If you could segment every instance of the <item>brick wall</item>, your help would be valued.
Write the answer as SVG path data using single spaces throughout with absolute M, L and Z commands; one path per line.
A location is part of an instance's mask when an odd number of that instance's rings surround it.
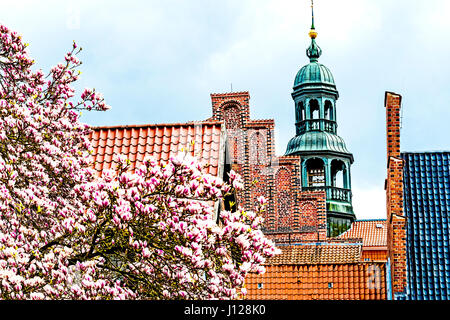
M 229 93 L 215 93 L 211 94 L 212 106 L 212 111 L 213 113 L 212 118 L 216 120 L 225 120 L 226 123 L 228 119 L 229 120 L 239 122 L 241 126 L 250 119 L 250 108 L 249 104 L 250 98 L 249 92 L 233 92 Z M 230 108 L 234 108 L 234 107 L 239 109 L 239 117 L 232 118 L 229 114 Z M 229 122 L 227 127 L 230 127 Z
M 386 194 L 387 217 L 388 229 L 387 236 L 388 256 L 391 262 L 392 291 L 395 298 L 404 294 L 406 287 L 406 219 L 403 210 L 403 161 L 400 157 L 400 124 L 401 96 L 390 92 L 386 92 L 385 99 L 387 136 L 387 176 L 385 184 Z
M 211 119 L 224 121 L 227 128 L 228 144 L 231 168 L 242 175 L 246 189 L 238 197 L 237 202 L 249 211 L 253 208 L 257 197 L 263 196 L 269 201 L 265 214 L 264 232 L 275 241 L 285 243 L 294 241 L 313 240 L 326 240 L 326 205 L 324 192 L 301 192 L 301 169 L 299 156 L 291 156 L 275 157 L 274 128 L 275 124 L 273 119 L 259 120 L 250 120 L 250 96 L 248 92 L 233 92 L 220 94 L 211 94 L 213 115 Z
M 245 187 L 244 191 L 237 195 L 237 202 L 247 210 L 251 210 L 254 206 L 257 197 L 262 196 L 270 198 L 271 173 L 267 170 L 270 166 L 274 153 L 274 143 L 273 138 L 274 120 L 250 120 L 250 96 L 248 92 L 230 92 L 232 93 L 211 94 L 212 108 L 212 115 L 211 119 L 215 120 L 224 121 L 227 129 L 229 157 L 228 161 L 232 169 L 239 173 L 243 178 Z
M 386 92 L 385 98 L 385 102 L 387 125 L 387 154 L 388 162 L 390 157 L 400 158 L 400 124 L 401 96 L 397 94 L 389 92 Z

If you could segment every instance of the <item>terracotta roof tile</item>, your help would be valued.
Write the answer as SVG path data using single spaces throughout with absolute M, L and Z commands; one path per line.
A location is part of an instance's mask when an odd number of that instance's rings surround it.
M 266 265 L 288 265 L 311 264 L 343 263 L 359 262 L 361 259 L 361 243 L 303 243 L 294 245 L 280 247 L 282 253 L 266 260 Z
M 294 265 L 276 265 L 266 266 L 266 273 L 262 275 L 257 275 L 252 273 L 247 275 L 245 283 L 247 291 L 246 299 L 253 300 L 384 300 L 387 298 L 386 293 L 386 282 L 382 280 L 385 279 L 386 268 L 384 263 L 353 263 L 349 264 L 316 264 Z M 379 278 L 373 275 L 379 275 Z
M 100 175 L 103 170 L 114 167 L 114 156 L 120 154 L 125 155 L 131 162 L 131 168 L 134 169 L 148 156 L 153 156 L 157 161 L 166 162 L 173 156 L 180 152 L 189 150 L 190 154 L 197 156 L 200 160 L 209 165 L 205 172 L 215 175 L 219 174 L 220 160 L 222 155 L 224 142 L 222 138 L 223 129 L 222 122 L 216 121 L 206 121 L 204 122 L 196 122 L 169 124 L 114 126 L 93 127 L 89 136 L 92 146 L 93 152 L 92 154 L 93 166 Z
M 387 248 L 383 250 L 364 250 L 363 248 L 362 254 L 362 258 L 361 256 L 362 261 L 387 261 Z
M 374 220 L 358 220 L 353 223 L 351 228 L 347 231 L 337 238 L 344 239 L 361 239 L 364 247 L 387 247 L 387 228 L 385 219 L 376 219 Z

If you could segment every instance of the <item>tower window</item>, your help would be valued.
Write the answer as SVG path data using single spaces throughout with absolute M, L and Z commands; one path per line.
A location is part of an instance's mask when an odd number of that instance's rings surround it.
M 345 163 L 339 160 L 333 160 L 331 164 L 331 168 L 332 186 L 338 188 L 346 188 L 345 178 L 344 175 L 346 174 Z
M 306 165 L 308 178 L 308 187 L 321 187 L 325 186 L 325 174 L 324 163 L 321 159 L 316 158 L 308 160 Z
M 303 102 L 299 102 L 298 107 L 298 111 L 297 109 L 298 113 L 298 122 L 305 120 L 305 110 Z
M 325 112 L 325 119 L 328 120 L 334 120 L 333 106 L 331 102 L 332 101 L 327 100 L 325 103 L 324 114 Z
M 314 119 L 313 120 L 321 118 L 320 117 L 320 109 L 319 104 L 317 100 L 314 99 L 310 101 L 310 119 Z

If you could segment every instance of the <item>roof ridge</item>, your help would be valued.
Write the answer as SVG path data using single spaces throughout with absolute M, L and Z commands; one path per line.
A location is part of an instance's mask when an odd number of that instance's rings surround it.
M 445 154 L 450 153 L 450 151 L 448 150 L 431 150 L 429 151 L 404 151 L 400 153 L 403 154 L 437 154 L 437 153 L 441 154 Z
M 224 121 L 214 120 L 208 120 L 206 121 L 194 121 L 174 123 L 167 123 L 149 124 L 145 124 L 125 125 L 121 125 L 99 126 L 90 126 L 91 129 L 96 130 L 100 130 L 117 129 L 121 128 L 123 129 L 130 128 L 134 128 L 157 127 L 180 127 L 184 126 L 207 125 L 222 125 Z
M 144 136 L 140 135 L 139 135 L 135 137 L 132 136 L 128 137 L 123 136 L 121 137 L 116 137 L 112 138 L 108 137 L 103 138 L 99 136 L 97 139 L 93 138 L 92 140 L 97 140 L 95 141 L 104 140 L 102 141 L 116 140 L 120 141 L 125 140 L 139 139 L 140 138 L 144 139 Z M 162 138 L 167 137 L 165 138 L 170 138 L 174 135 L 170 134 L 166 134 L 164 133 L 161 135 L 155 134 L 154 137 L 157 138 Z M 211 133 L 206 133 L 202 135 L 202 137 L 207 136 L 212 136 L 212 135 L 216 136 L 220 136 L 220 132 L 218 133 L 213 132 Z M 186 134 L 181 133 L 179 136 L 184 138 L 189 137 L 194 137 L 198 135 L 190 134 Z M 139 143 L 137 144 L 144 145 Z M 148 143 L 143 144 L 145 145 Z M 207 143 L 209 142 L 204 142 Z
M 273 122 L 276 120 L 272 118 L 268 118 L 270 119 L 252 119 L 247 122 L 247 123 L 258 122 Z
M 232 92 L 218 93 L 212 93 L 209 95 L 213 96 L 228 95 L 232 96 L 230 95 L 236 95 L 249 94 L 249 91 L 240 91 L 236 92 Z
M 312 246 L 316 246 L 318 247 L 323 245 L 324 246 L 332 246 L 334 245 L 339 246 L 343 246 L 347 245 L 352 246 L 358 246 L 362 244 L 362 242 L 347 242 L 343 241 L 341 242 L 316 242 L 306 243 L 308 242 L 302 243 L 280 244 L 277 244 L 277 246 L 281 247 L 300 246 L 308 246 L 308 245 Z M 349 240 L 347 239 L 342 239 L 345 240 Z

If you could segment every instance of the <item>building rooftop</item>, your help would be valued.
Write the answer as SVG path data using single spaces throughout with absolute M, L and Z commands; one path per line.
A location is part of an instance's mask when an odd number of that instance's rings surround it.
M 386 280 L 386 267 L 385 263 L 373 263 L 325 264 L 283 265 L 274 265 L 266 267 L 266 273 L 261 275 L 251 274 L 248 275 L 245 282 L 247 291 L 246 299 L 251 300 L 387 300 Z
M 413 300 L 431 300 L 450 299 L 450 250 L 449 237 L 450 220 L 449 216 L 450 210 L 450 152 L 413 152 L 401 153 L 404 160 L 404 208 L 407 219 L 407 261 L 409 298 Z
M 316 152 L 334 152 L 344 154 L 351 158 L 353 163 L 353 158 L 352 154 L 348 151 L 344 139 L 338 135 L 329 132 L 319 131 L 309 131 L 297 136 L 293 137 L 288 143 L 285 155 L 300 154 L 308 154 Z
M 266 265 L 289 265 L 312 264 L 322 264 L 345 263 L 359 262 L 361 255 L 361 243 L 323 243 L 303 243 L 286 246 L 280 246 L 282 253 L 270 258 L 266 261 Z
M 173 156 L 181 152 L 186 152 L 197 157 L 202 162 L 209 165 L 205 171 L 213 175 L 218 175 L 224 162 L 225 148 L 225 130 L 222 123 L 217 121 L 180 123 L 168 124 L 152 124 L 138 125 L 93 127 L 89 137 L 93 150 L 92 157 L 94 168 L 100 175 L 103 170 L 111 168 L 114 164 L 114 156 L 120 154 L 127 156 L 131 163 L 131 169 L 134 170 L 148 156 L 154 157 L 157 161 L 166 162 Z
M 361 239 L 364 248 L 370 247 L 375 248 L 387 248 L 387 226 L 386 219 L 367 219 L 365 220 L 357 220 L 352 224 L 351 228 L 338 237 L 340 239 Z

